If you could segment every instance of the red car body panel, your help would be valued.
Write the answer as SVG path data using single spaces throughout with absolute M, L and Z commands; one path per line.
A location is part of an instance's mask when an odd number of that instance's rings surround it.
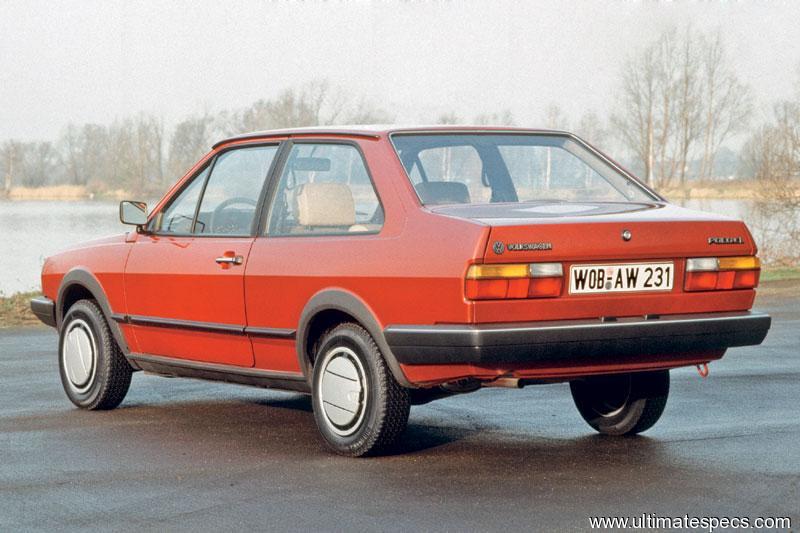
M 131 247 L 126 241 L 126 235 L 119 235 L 88 242 L 47 258 L 43 267 L 42 278 L 42 286 L 43 294 L 55 301 L 58 297 L 62 279 L 68 272 L 79 269 L 90 272 L 104 290 L 110 306 L 114 309 L 126 309 L 124 278 L 124 270 Z
M 193 237 L 164 237 L 140 235 L 132 247 L 125 270 L 126 314 L 238 326 L 247 323 L 244 301 L 244 270 L 240 268 L 225 268 L 215 262 L 215 258 L 228 254 L 241 255 L 246 263 L 253 242 L 253 238 Z M 249 340 L 245 337 L 226 334 L 183 330 L 146 325 L 136 325 L 133 329 L 138 352 L 163 356 L 248 367 L 253 366 L 253 355 Z
M 226 366 L 257 369 L 308 379 L 299 332 L 304 331 L 303 316 L 317 296 L 330 292 L 347 295 L 369 314 L 374 337 L 393 325 L 468 325 L 741 311 L 751 309 L 756 292 L 750 289 L 709 292 L 683 292 L 684 260 L 690 257 L 755 255 L 757 248 L 743 223 L 656 202 L 652 208 L 594 216 L 590 220 L 581 216 L 542 217 L 532 213 L 500 214 L 473 207 L 422 207 L 390 141 L 391 129 L 322 131 L 297 130 L 267 133 L 217 144 L 152 210 L 156 214 L 187 179 L 219 151 L 238 146 L 291 139 L 342 140 L 357 144 L 364 156 L 385 213 L 384 225 L 378 234 L 288 237 L 171 237 L 134 233 L 93 242 L 48 258 L 41 277 L 44 295 L 56 303 L 56 317 L 62 316 L 68 273 L 77 269 L 93 276 L 121 333 L 128 352 Z M 470 265 L 482 263 L 561 262 L 566 272 L 573 263 L 649 261 L 662 258 L 675 261 L 675 284 L 670 292 L 578 295 L 561 294 L 558 298 L 472 301 L 465 297 L 465 276 Z M 402 374 L 397 378 L 406 385 L 429 386 L 467 377 L 490 380 L 501 376 L 553 380 L 592 374 L 670 368 L 706 362 L 723 356 L 724 350 L 699 350 L 659 357 L 606 358 L 591 362 L 403 364 L 394 365 Z M 544 251 L 494 253 L 492 242 L 549 241 L 553 247 Z M 709 235 L 742 235 L 742 243 L 720 249 L 708 243 Z M 242 265 L 219 265 L 214 259 L 224 255 L 242 256 Z M 626 244 L 618 237 L 623 230 L 633 230 L 637 238 Z M 156 323 L 156 319 L 191 323 L 186 327 Z M 202 324 L 214 325 L 203 331 Z

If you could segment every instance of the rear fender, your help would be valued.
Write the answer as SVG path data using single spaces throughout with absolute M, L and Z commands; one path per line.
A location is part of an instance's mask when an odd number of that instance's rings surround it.
M 345 313 L 353 317 L 361 326 L 365 328 L 375 341 L 395 379 L 403 386 L 410 388 L 414 387 L 405 376 L 384 337 L 383 330 L 375 316 L 366 303 L 351 292 L 341 289 L 326 289 L 313 296 L 306 305 L 301 314 L 297 331 L 296 344 L 297 354 L 300 367 L 310 384 L 312 373 L 312 367 L 307 348 L 310 326 L 315 316 L 324 311 L 333 310 Z

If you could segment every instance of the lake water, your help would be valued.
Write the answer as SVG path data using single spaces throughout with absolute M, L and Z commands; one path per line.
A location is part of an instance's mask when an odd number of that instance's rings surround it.
M 74 202 L 39 201 L 0 201 L 0 294 L 7 294 L 40 288 L 40 269 L 45 257 L 78 242 L 125 232 L 129 229 L 118 221 L 118 203 L 96 201 Z M 765 251 L 771 248 L 761 241 L 768 239 L 765 235 L 759 235 L 758 229 L 762 221 L 755 219 L 752 201 L 740 200 L 690 200 L 677 203 L 687 207 L 742 218 L 750 224 L 756 239 Z
M 78 242 L 124 232 L 128 229 L 118 221 L 118 202 L 107 202 L 5 201 L 0 203 L 0 293 L 8 295 L 19 291 L 40 289 L 40 271 L 44 260 L 47 256 Z

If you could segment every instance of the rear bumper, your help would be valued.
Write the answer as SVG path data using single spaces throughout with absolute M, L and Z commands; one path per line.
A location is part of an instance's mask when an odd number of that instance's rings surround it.
M 30 308 L 34 315 L 45 324 L 52 327 L 56 327 L 55 303 L 47 297 L 38 297 L 30 300 Z
M 592 320 L 473 325 L 389 326 L 384 331 L 386 340 L 398 362 L 405 365 L 525 363 L 550 363 L 562 365 L 572 359 L 585 362 L 588 358 L 624 361 L 628 359 L 651 355 L 666 356 L 690 353 L 719 352 L 731 347 L 761 344 L 770 328 L 771 320 L 768 314 L 753 312 L 724 312 L 641 318 L 625 318 L 610 322 Z

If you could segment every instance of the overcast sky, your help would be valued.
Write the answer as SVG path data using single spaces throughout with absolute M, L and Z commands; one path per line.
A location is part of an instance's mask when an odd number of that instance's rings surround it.
M 259 98 L 274 96 L 285 88 L 321 78 L 374 102 L 395 116 L 397 122 L 429 122 L 443 112 L 452 110 L 465 117 L 509 108 L 521 124 L 540 126 L 547 104 L 558 103 L 571 118 L 591 108 L 605 117 L 613 104 L 623 58 L 665 29 L 690 23 L 700 30 L 722 31 L 741 77 L 752 86 L 762 108 L 791 94 L 800 68 L 800 2 L 681 3 L 581 2 L 335 2 L 249 2 L 107 1 L 45 2 L 0 0 L 0 138 L 53 139 L 69 121 L 106 123 L 141 110 L 163 116 L 168 125 L 189 114 L 244 106 Z

